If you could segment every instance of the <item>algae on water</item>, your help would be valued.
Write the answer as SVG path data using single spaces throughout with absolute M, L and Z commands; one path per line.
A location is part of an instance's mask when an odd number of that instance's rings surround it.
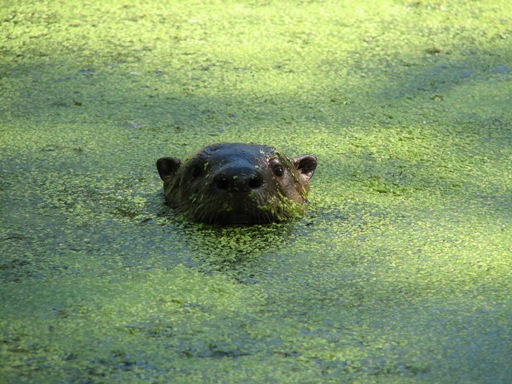
M 359 2 L 163 2 L 143 4 L 125 0 L 103 3 L 66 0 L 59 2 L 20 1 L 0 7 L 0 269 L 0 382 L 33 382 L 261 382 L 298 383 L 381 382 L 507 383 L 511 376 L 512 280 L 511 191 L 512 4 L 498 0 L 482 2 L 367 1 Z M 216 142 L 255 142 L 283 149 L 287 153 L 312 153 L 319 158 L 305 215 L 296 221 L 255 227 L 217 227 L 191 223 L 166 209 L 155 160 L 170 153 L 181 159 L 192 149 Z

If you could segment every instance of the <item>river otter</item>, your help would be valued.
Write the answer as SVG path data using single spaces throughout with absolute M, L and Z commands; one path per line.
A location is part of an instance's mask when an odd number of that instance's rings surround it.
M 195 221 L 210 223 L 229 224 L 253 224 L 268 223 L 302 215 L 304 211 L 302 206 L 309 190 L 309 181 L 317 166 L 316 157 L 309 155 L 290 158 L 272 147 L 254 144 L 223 143 L 207 146 L 187 157 L 182 161 L 176 158 L 166 157 L 158 159 L 156 165 L 160 176 L 164 183 L 164 196 L 171 207 Z

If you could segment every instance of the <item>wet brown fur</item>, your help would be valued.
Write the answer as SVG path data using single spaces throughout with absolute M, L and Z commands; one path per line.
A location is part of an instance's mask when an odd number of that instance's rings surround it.
M 253 144 L 222 143 L 208 146 L 186 157 L 183 161 L 170 157 L 160 158 L 157 162 L 157 167 L 164 184 L 164 194 L 171 207 L 195 221 L 226 224 L 253 224 L 280 221 L 303 214 L 303 204 L 309 190 L 309 181 L 316 168 L 316 157 L 308 155 L 290 158 L 273 148 L 268 146 Z

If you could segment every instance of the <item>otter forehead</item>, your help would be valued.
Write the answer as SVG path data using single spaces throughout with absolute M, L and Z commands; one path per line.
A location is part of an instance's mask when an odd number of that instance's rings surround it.
M 239 156 L 251 158 L 256 157 L 261 157 L 262 155 L 266 155 L 271 156 L 277 154 L 274 148 L 268 146 L 253 144 L 229 143 L 224 144 L 217 144 L 205 147 L 201 152 L 202 152 L 209 156 L 230 157 L 234 157 Z
M 193 157 L 202 157 L 211 164 L 209 165 L 215 165 L 218 161 L 219 165 L 224 165 L 230 163 L 249 163 L 254 165 L 259 164 L 264 158 L 278 157 L 278 154 L 274 148 L 262 145 L 252 144 L 228 143 L 230 144 L 217 144 L 205 147 Z

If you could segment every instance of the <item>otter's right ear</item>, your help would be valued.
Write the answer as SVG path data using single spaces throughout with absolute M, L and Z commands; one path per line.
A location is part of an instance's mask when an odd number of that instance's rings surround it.
M 160 176 L 162 180 L 165 180 L 166 178 L 174 176 L 180 166 L 181 162 L 179 159 L 169 157 L 165 157 L 157 160 L 156 165 Z
M 303 156 L 294 157 L 293 162 L 295 167 L 298 171 L 300 176 L 303 180 L 307 182 L 312 177 L 317 166 L 317 157 L 310 155 L 301 155 Z

